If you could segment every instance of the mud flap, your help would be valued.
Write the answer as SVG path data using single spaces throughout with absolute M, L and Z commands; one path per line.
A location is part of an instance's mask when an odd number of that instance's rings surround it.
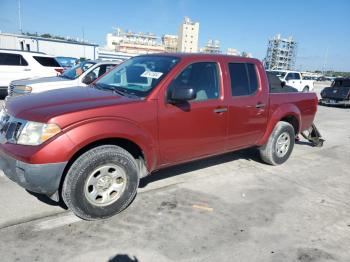
M 310 128 L 300 134 L 307 140 L 311 142 L 313 146 L 318 147 L 322 147 L 325 140 L 322 137 L 320 133 L 314 124 L 312 124 Z

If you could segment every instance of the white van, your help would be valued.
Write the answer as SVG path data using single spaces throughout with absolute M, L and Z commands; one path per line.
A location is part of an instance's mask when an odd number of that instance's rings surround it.
M 14 50 L 0 49 L 0 95 L 5 96 L 7 92 L 8 87 L 11 81 L 18 79 L 23 79 L 35 77 L 40 77 L 57 76 L 63 72 L 63 68 L 59 64 L 54 57 L 42 53 Z

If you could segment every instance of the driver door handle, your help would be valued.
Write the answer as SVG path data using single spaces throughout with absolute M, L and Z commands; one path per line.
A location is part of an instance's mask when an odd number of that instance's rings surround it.
M 258 108 L 264 108 L 266 105 L 263 103 L 257 103 L 255 107 Z
M 222 107 L 224 108 L 218 108 L 214 109 L 214 113 L 223 113 L 228 111 L 228 108 Z

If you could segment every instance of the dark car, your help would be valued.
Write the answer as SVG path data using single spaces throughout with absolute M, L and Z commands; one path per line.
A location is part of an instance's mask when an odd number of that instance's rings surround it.
M 321 91 L 321 95 L 322 99 L 319 100 L 319 103 L 323 105 L 333 105 L 346 106 L 344 107 L 350 106 L 350 78 L 336 78 L 333 82 L 331 87 L 327 87 L 325 88 Z

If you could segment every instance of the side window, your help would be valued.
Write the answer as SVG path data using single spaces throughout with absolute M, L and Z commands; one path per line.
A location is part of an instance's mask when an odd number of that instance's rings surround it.
M 48 67 L 61 67 L 59 63 L 57 62 L 55 58 L 51 57 L 35 56 L 33 56 L 33 57 L 37 62 L 43 66 Z
M 244 63 L 230 63 L 229 65 L 229 69 L 231 81 L 231 92 L 232 96 L 246 96 L 254 94 L 257 91 L 258 87 L 258 80 L 255 66 L 254 64 Z
M 195 90 L 196 94 L 196 99 L 191 101 L 203 101 L 211 99 L 217 99 L 219 96 L 219 85 L 218 68 L 217 63 L 213 62 L 197 62 L 199 63 L 194 63 L 186 67 L 173 81 L 169 88 L 169 92 L 171 92 L 175 86 L 190 86 Z
M 26 60 L 24 59 L 22 55 L 5 53 L 0 53 L 0 65 L 15 66 L 27 66 L 28 64 Z
M 286 81 L 294 79 L 294 74 L 292 73 L 288 73 L 285 79 L 286 79 Z
M 300 80 L 300 74 L 298 73 L 294 73 L 294 79 L 299 80 Z
M 102 65 L 95 68 L 95 69 L 91 72 L 95 74 L 96 78 L 99 78 L 100 77 L 110 70 L 114 67 L 114 65 L 106 64 L 104 65 Z

